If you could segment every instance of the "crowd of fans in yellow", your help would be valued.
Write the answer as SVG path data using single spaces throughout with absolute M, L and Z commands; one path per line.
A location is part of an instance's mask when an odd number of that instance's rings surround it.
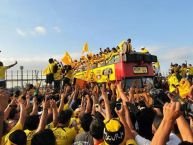
M 76 63 L 83 63 L 83 65 L 89 62 L 98 63 L 105 60 L 106 61 L 113 56 L 125 53 L 132 53 L 133 51 L 130 40 L 121 44 L 123 48 L 120 52 L 119 48 L 110 50 L 105 48 L 98 57 L 97 55 L 87 56 L 85 61 L 82 57 L 79 62 L 70 60 L 67 54 L 63 61 L 68 61 L 71 63 L 64 66 L 53 59 L 49 59 L 49 64 L 45 71 L 47 85 L 41 89 L 40 84 L 36 86 L 32 84 L 28 85 L 22 90 L 8 90 L 3 85 L 0 89 L 0 141 L 1 145 L 189 145 L 193 144 L 193 110 L 192 108 L 193 100 L 192 65 L 183 64 L 180 66 L 176 64 L 171 66 L 171 74 L 165 78 L 158 76 L 154 78 L 154 89 L 146 87 L 142 88 L 135 87 L 134 81 L 128 90 L 124 90 L 123 82 L 109 82 L 102 84 L 98 84 L 94 82 L 88 82 L 85 86 L 81 87 L 79 85 L 71 83 L 74 71 L 77 67 Z M 60 81 L 64 75 L 63 86 L 60 88 Z M 147 49 L 143 48 L 141 53 L 149 53 Z M 54 88 L 51 86 L 54 80 Z
M 188 65 L 184 63 L 181 65 L 175 64 L 171 64 L 170 69 L 170 73 L 168 77 L 167 76 L 169 87 L 169 91 L 172 92 L 176 91 L 176 88 L 179 92 L 180 90 L 180 96 L 184 98 L 186 97 L 187 93 L 189 93 L 191 85 L 192 85 L 193 73 L 193 68 L 191 64 Z

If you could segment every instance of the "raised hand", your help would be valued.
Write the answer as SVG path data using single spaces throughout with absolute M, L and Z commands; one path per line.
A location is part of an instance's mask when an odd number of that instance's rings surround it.
M 57 107 L 56 101 L 52 99 L 51 101 L 50 99 L 50 106 L 52 109 L 56 109 Z
M 178 102 L 173 102 L 169 103 L 166 103 L 163 108 L 163 116 L 164 114 L 163 120 L 171 121 L 174 122 L 181 114 L 180 107 L 180 103 Z
M 48 109 L 50 106 L 50 101 L 46 99 L 47 100 L 44 100 L 42 105 L 44 110 Z
M 120 118 L 124 118 L 125 116 L 125 108 L 123 104 L 121 104 L 121 109 L 119 110 L 118 111 L 116 107 L 115 110 L 117 114 L 119 117 Z
M 4 89 L 0 89 L 0 111 L 3 111 L 3 113 L 8 104 L 9 95 L 8 91 Z

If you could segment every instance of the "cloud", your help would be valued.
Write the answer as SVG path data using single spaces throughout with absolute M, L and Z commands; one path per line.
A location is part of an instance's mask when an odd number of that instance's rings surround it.
M 166 62 L 177 61 L 191 60 L 192 62 L 192 58 L 191 57 L 193 53 L 193 49 L 189 47 L 184 47 L 174 48 L 170 48 L 162 46 L 150 46 L 147 48 L 149 48 L 148 50 L 153 54 L 157 55 L 159 59 Z
M 46 28 L 42 26 L 37 26 L 32 29 L 30 29 L 27 31 L 28 30 L 25 31 L 19 28 L 16 28 L 16 30 L 17 34 L 23 37 L 30 36 L 32 36 L 45 35 L 47 32 Z
M 53 27 L 53 30 L 58 33 L 62 32 L 61 31 L 61 30 L 58 26 L 54 26 L 56 27 Z
M 167 52 L 166 54 L 162 56 L 163 59 L 167 61 L 167 60 L 171 60 L 173 61 L 177 60 L 181 60 L 183 61 L 189 59 L 191 59 L 192 53 L 193 55 L 193 50 L 189 48 L 176 48 L 172 50 Z
M 28 35 L 27 34 L 24 30 L 19 29 L 21 28 L 16 28 L 16 30 L 17 34 L 24 37 Z
M 183 46 L 185 47 L 183 47 L 173 48 L 165 46 L 161 46 L 162 45 L 158 46 L 147 46 L 147 48 L 150 52 L 152 54 L 157 56 L 159 61 L 161 65 L 161 70 L 165 72 L 168 72 L 169 67 L 171 62 L 174 63 L 182 64 L 183 63 L 187 60 L 188 63 L 192 63 L 193 61 L 192 55 L 193 53 L 193 49 L 190 47 Z
M 45 27 L 41 26 L 36 26 L 34 29 L 35 34 L 44 35 L 48 32 L 47 31 Z
M 30 36 L 35 36 L 33 37 L 41 35 L 46 35 L 47 33 L 47 29 L 43 26 L 38 25 L 40 26 L 36 26 L 33 28 L 27 30 L 29 31 L 25 30 L 25 32 L 23 29 L 17 28 L 16 29 L 17 34 L 23 37 Z M 52 28 L 54 32 L 59 33 L 61 32 L 61 29 L 57 26 L 55 26 Z
M 57 59 L 60 62 L 64 55 L 64 53 L 60 53 L 62 54 L 55 54 L 57 55 L 50 54 L 46 54 L 37 56 L 33 55 L 35 56 L 29 54 L 27 57 L 27 55 L 23 57 L 13 56 L 12 57 L 6 56 L 1 57 L 1 61 L 6 65 L 9 65 L 15 62 L 16 59 L 18 61 L 18 65 L 12 69 L 18 69 L 18 67 L 22 65 L 26 69 L 35 70 L 35 69 L 39 70 L 43 70 L 47 65 L 48 63 L 48 59 L 51 58 Z M 77 59 L 80 58 L 81 52 L 74 52 L 70 53 L 70 54 L 73 59 Z

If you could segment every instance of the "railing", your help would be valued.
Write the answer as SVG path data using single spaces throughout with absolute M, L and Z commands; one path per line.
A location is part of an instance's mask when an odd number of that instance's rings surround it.
M 7 88 L 21 87 L 22 88 L 27 84 L 33 84 L 40 83 L 41 81 L 41 85 L 45 85 L 45 76 L 43 76 L 43 74 L 41 70 L 23 70 L 22 66 L 21 68 L 20 66 L 20 70 L 7 70 L 6 75 Z

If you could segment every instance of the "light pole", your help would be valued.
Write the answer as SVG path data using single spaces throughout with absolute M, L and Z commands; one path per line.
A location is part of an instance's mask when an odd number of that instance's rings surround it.
M 21 76 L 21 84 L 22 90 L 24 88 L 23 83 L 23 71 L 24 67 L 22 66 L 20 66 Z

